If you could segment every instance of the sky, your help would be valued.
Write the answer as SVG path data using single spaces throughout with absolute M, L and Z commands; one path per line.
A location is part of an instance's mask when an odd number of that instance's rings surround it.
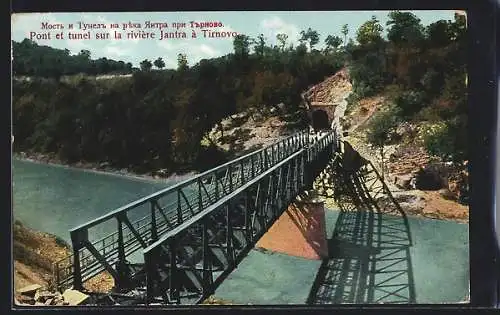
M 319 32 L 320 42 L 317 47 L 321 48 L 327 35 L 336 35 L 342 37 L 341 26 L 348 23 L 349 29 L 348 39 L 355 38 L 355 33 L 359 26 L 375 15 L 385 29 L 388 18 L 388 11 L 263 11 L 237 12 L 139 12 L 101 13 L 97 12 L 87 13 L 31 13 L 13 14 L 11 18 L 11 35 L 13 40 L 18 42 L 35 34 L 41 37 L 32 39 L 39 44 L 61 49 L 68 49 L 73 55 L 84 49 L 90 51 L 92 60 L 103 57 L 132 63 L 136 68 L 144 58 L 153 61 L 159 57 L 164 60 L 167 68 L 177 68 L 177 54 L 182 53 L 186 54 L 190 66 L 202 60 L 225 55 L 233 51 L 232 37 L 220 38 L 204 38 L 202 29 L 195 28 L 197 37 L 192 39 L 191 21 L 206 22 L 212 21 L 222 23 L 222 27 L 207 29 L 213 31 L 243 34 L 255 38 L 262 33 L 270 44 L 276 43 L 276 34 L 283 33 L 288 34 L 288 43 L 297 44 L 300 37 L 300 31 L 310 28 Z M 412 11 L 421 21 L 424 26 L 441 19 L 453 20 L 455 10 L 437 11 Z M 162 28 L 163 32 L 174 32 L 173 23 L 186 23 L 186 27 L 177 29 L 186 33 L 187 38 L 170 38 L 160 39 L 160 28 L 144 28 L 147 21 L 158 23 L 167 23 L 168 28 Z M 107 29 L 91 29 L 91 39 L 68 39 L 68 32 L 86 33 L 80 29 L 78 22 L 88 24 L 103 23 Z M 143 31 L 155 33 L 155 39 L 124 39 L 125 33 Z M 51 24 L 62 24 L 65 29 L 41 29 L 44 22 Z M 122 39 L 114 39 L 115 29 L 110 28 L 110 23 L 117 23 L 119 27 L 118 32 L 122 34 Z M 129 22 L 140 24 L 141 28 L 123 30 L 123 24 Z M 96 33 L 110 33 L 109 39 L 95 39 Z M 63 39 L 57 39 L 55 35 L 63 31 Z M 70 23 L 75 27 L 71 30 L 67 28 Z M 50 31 L 51 39 L 45 38 Z

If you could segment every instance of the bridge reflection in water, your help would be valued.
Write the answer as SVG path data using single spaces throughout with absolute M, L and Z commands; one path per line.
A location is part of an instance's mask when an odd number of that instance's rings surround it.
M 416 303 L 415 288 L 410 251 L 412 243 L 408 222 L 406 216 L 392 196 L 387 186 L 382 182 L 378 173 L 370 162 L 365 161 L 359 170 L 348 172 L 349 167 L 343 167 L 342 157 L 337 156 L 324 173 L 337 175 L 320 180 L 319 186 L 333 188 L 329 193 L 323 188 L 323 193 L 335 198 L 340 211 L 334 230 L 328 241 L 330 256 L 321 264 L 307 302 L 309 304 L 367 304 Z

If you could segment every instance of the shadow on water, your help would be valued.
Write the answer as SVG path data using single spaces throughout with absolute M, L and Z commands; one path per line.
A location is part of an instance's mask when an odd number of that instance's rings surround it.
M 346 303 L 367 304 L 416 303 L 410 248 L 412 244 L 408 222 L 399 205 L 392 204 L 402 212 L 397 215 L 391 214 L 392 210 L 388 210 L 379 200 L 380 195 L 374 194 L 370 184 L 368 170 L 362 167 L 361 171 L 345 172 L 347 168 L 337 165 L 335 172 L 335 180 L 332 175 L 329 180 L 333 182 L 335 200 L 341 210 L 332 234 L 328 241 L 329 258 L 324 259 L 316 277 L 307 302 L 309 304 L 342 304 Z M 380 186 L 384 186 L 376 172 L 372 171 L 376 176 Z

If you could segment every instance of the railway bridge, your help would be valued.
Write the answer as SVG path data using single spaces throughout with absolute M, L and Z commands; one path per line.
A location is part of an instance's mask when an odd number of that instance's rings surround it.
M 313 135 L 305 131 L 296 133 L 273 144 L 231 161 L 119 208 L 70 230 L 73 254 L 55 264 L 54 271 L 55 282 L 59 289 L 72 288 L 82 290 L 85 282 L 106 271 L 114 278 L 116 292 L 134 292 L 144 304 L 197 304 L 210 296 L 296 198 L 302 193 L 312 188 L 314 180 L 327 166 L 338 152 L 340 141 L 334 129 L 323 133 Z M 141 262 L 132 262 L 132 257 Z M 104 236 L 101 231 L 109 231 Z

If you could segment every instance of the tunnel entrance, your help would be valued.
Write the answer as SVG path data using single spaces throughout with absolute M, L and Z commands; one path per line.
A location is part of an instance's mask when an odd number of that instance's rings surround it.
M 323 110 L 315 110 L 312 114 L 312 125 L 314 129 L 316 132 L 322 130 L 330 129 L 329 121 L 327 113 Z

